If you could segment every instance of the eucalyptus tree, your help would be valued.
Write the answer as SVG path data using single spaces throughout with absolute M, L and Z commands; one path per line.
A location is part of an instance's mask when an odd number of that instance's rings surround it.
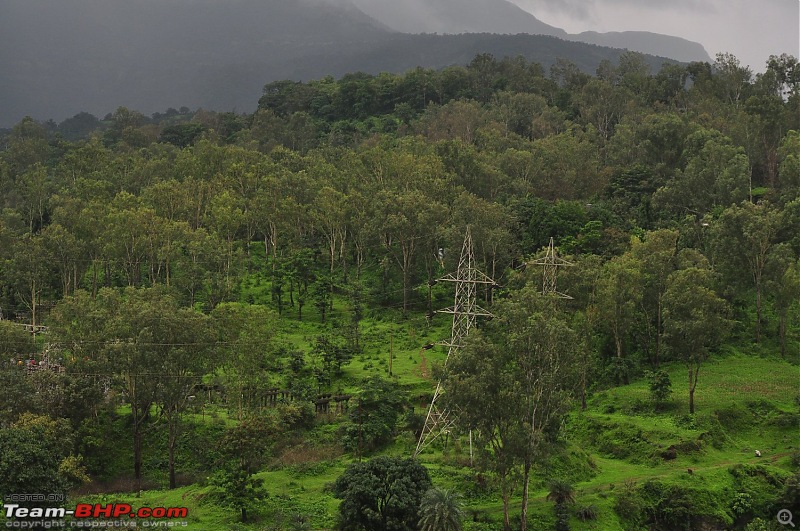
M 667 284 L 667 277 L 677 268 L 678 244 L 679 235 L 678 231 L 667 229 L 662 229 L 646 233 L 643 240 L 633 239 L 631 254 L 640 262 L 644 285 L 642 301 L 642 306 L 645 311 L 648 331 L 648 339 L 655 339 L 655 351 L 651 361 L 654 366 L 658 366 L 661 358 L 663 327 L 663 300 Z M 654 323 L 654 330 L 650 331 Z
M 62 346 L 70 370 L 78 374 L 94 375 L 105 385 L 111 384 L 121 392 L 131 409 L 130 413 L 134 460 L 133 467 L 136 480 L 140 483 L 143 473 L 143 440 L 146 432 L 156 427 L 154 413 L 159 413 L 168 423 L 170 482 L 174 487 L 174 452 L 180 415 L 186 407 L 191 389 L 212 366 L 211 359 L 214 343 L 211 326 L 207 317 L 191 309 L 180 308 L 168 291 L 162 287 L 146 288 L 129 287 L 121 291 L 104 288 L 94 297 L 81 290 L 62 300 L 53 311 L 50 333 L 53 341 Z
M 629 252 L 605 262 L 599 279 L 596 291 L 595 305 L 601 326 L 606 327 L 613 340 L 615 357 L 613 361 L 615 379 L 620 383 L 628 383 L 631 362 L 627 355 L 627 346 L 630 334 L 639 316 L 643 292 L 641 262 Z
M 466 346 L 450 359 L 443 373 L 443 384 L 448 391 L 442 396 L 447 409 L 458 412 L 458 428 L 474 430 L 480 450 L 480 466 L 494 473 L 499 481 L 504 509 L 504 528 L 511 529 L 510 502 L 519 478 L 522 488 L 522 530 L 526 529 L 530 478 L 534 465 L 545 461 L 552 452 L 571 398 L 574 377 L 577 335 L 557 308 L 555 299 L 539 294 L 535 286 L 528 286 L 505 300 L 497 302 L 492 310 L 496 317 L 487 325 L 486 333 L 472 332 Z
M 730 285 L 737 283 L 754 288 L 756 297 L 756 318 L 755 341 L 760 342 L 763 322 L 763 302 L 764 276 L 771 257 L 770 252 L 776 242 L 781 223 L 782 212 L 767 203 L 754 204 L 745 201 L 738 205 L 733 205 L 723 211 L 711 226 L 712 245 L 714 252 L 714 267 L 722 273 Z
M 688 371 L 689 414 L 695 414 L 694 394 L 698 383 L 699 370 L 702 364 L 715 349 L 719 347 L 726 338 L 731 324 L 727 317 L 728 305 L 714 290 L 714 276 L 712 270 L 695 267 L 675 271 L 668 279 L 668 286 L 664 295 L 664 334 L 665 344 L 675 356 L 686 364 Z

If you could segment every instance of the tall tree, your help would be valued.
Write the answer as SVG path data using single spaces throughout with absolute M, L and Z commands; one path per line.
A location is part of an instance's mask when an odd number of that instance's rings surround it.
M 445 208 L 434 199 L 417 190 L 410 190 L 396 194 L 385 193 L 380 196 L 383 220 L 381 229 L 386 250 L 398 265 L 402 273 L 403 295 L 403 314 L 407 314 L 409 307 L 412 281 L 414 269 L 420 248 L 425 248 L 424 239 L 434 234 Z
M 641 264 L 630 252 L 612 259 L 604 265 L 602 274 L 598 279 L 597 295 L 595 299 L 600 320 L 607 327 L 613 339 L 616 358 L 613 362 L 615 366 L 615 377 L 622 383 L 628 383 L 629 375 L 629 361 L 626 357 L 625 352 L 629 334 L 638 316 L 642 298 L 643 290 Z
M 474 331 L 465 347 L 449 360 L 444 375 L 443 384 L 447 390 L 443 397 L 449 410 L 459 412 L 458 422 L 459 428 L 475 430 L 480 447 L 484 449 L 482 464 L 496 474 L 500 482 L 504 508 L 504 528 L 511 529 L 509 508 L 518 472 L 522 483 L 522 530 L 526 529 L 531 467 L 548 459 L 570 399 L 577 336 L 556 306 L 556 300 L 539 294 L 536 287 L 528 286 L 508 299 L 497 303 L 494 308 L 495 318 L 490 322 L 485 335 Z
M 229 379 L 229 385 L 238 404 L 238 418 L 241 420 L 253 394 L 272 386 L 272 371 L 275 367 L 275 336 L 277 332 L 277 317 L 273 311 L 261 305 L 246 305 L 238 303 L 224 303 L 214 308 L 212 315 L 215 320 L 218 333 L 218 349 L 224 354 L 221 360 Z
M 665 343 L 672 353 L 686 364 L 688 371 L 689 413 L 695 414 L 694 394 L 697 386 L 700 367 L 707 358 L 725 339 L 730 328 L 730 322 L 726 316 L 728 312 L 727 303 L 717 295 L 713 288 L 714 279 L 711 270 L 693 267 L 676 271 L 669 276 L 667 289 L 664 295 L 664 333 Z
M 53 313 L 51 335 L 64 346 L 68 356 L 76 359 L 75 372 L 102 373 L 109 379 L 114 377 L 131 408 L 131 435 L 133 440 L 134 472 L 137 482 L 141 482 L 143 470 L 143 437 L 153 426 L 154 407 L 158 406 L 169 424 L 171 444 L 174 450 L 177 422 L 192 386 L 209 368 L 207 356 L 213 345 L 208 339 L 207 318 L 191 310 L 182 310 L 163 287 L 140 289 L 130 287 L 121 292 L 102 288 L 94 299 L 81 290 L 61 301 Z M 174 454 L 171 459 L 171 481 L 174 485 Z
M 644 284 L 642 304 L 646 311 L 649 325 L 654 320 L 654 330 L 648 334 L 649 339 L 655 337 L 655 351 L 651 363 L 657 367 L 660 363 L 663 326 L 663 299 L 667 283 L 667 277 L 677 268 L 678 241 L 679 235 L 678 231 L 666 229 L 645 233 L 644 240 L 634 239 L 631 252 L 641 263 Z
M 714 266 L 724 274 L 730 283 L 742 282 L 746 285 L 750 284 L 755 290 L 756 298 L 756 322 L 755 339 L 758 343 L 761 338 L 763 319 L 763 300 L 764 276 L 770 257 L 770 251 L 774 244 L 780 227 L 781 212 L 767 203 L 754 204 L 743 201 L 740 205 L 734 205 L 724 211 L 712 225 L 712 243 L 714 251 Z
M 14 251 L 10 259 L 6 261 L 4 268 L 9 287 L 14 290 L 15 298 L 30 310 L 30 324 L 35 327 L 40 323 L 39 311 L 43 297 L 48 296 L 55 283 L 52 268 L 51 257 L 42 235 L 26 233 L 13 247 Z

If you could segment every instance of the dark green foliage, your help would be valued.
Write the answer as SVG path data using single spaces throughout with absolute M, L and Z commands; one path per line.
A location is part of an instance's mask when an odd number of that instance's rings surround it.
M 275 417 L 254 417 L 245 421 L 230 429 L 220 440 L 218 450 L 221 459 L 212 482 L 216 488 L 218 497 L 223 503 L 239 510 L 243 522 L 248 521 L 248 513 L 256 509 L 267 493 L 263 487 L 263 479 L 253 476 L 265 462 L 269 455 L 269 451 L 284 428 Z
M 4 497 L 9 494 L 40 493 L 64 495 L 71 489 L 88 479 L 78 459 L 71 456 L 73 434 L 68 422 L 64 420 L 53 420 L 47 417 L 26 414 L 14 425 L 0 429 L 0 496 Z M 41 502 L 29 502 L 35 505 Z M 20 504 L 24 507 L 28 502 Z
M 3 483 L 0 487 L 0 494 L 4 495 L 17 493 L 42 492 L 61 494 L 65 493 L 65 486 L 57 473 L 61 457 L 55 448 L 50 448 L 47 442 L 38 431 L 16 428 L 5 428 L 0 431 L 0 473 L 3 479 Z
M 464 514 L 460 495 L 454 491 L 435 487 L 428 490 L 422 498 L 419 510 L 420 514 L 419 531 L 461 531 Z
M 248 522 L 248 512 L 252 512 L 268 494 L 263 487 L 264 479 L 256 478 L 242 469 L 232 468 L 228 470 L 218 471 L 211 479 L 211 484 L 217 489 L 218 497 L 221 503 L 240 510 L 242 522 Z
M 549 486 L 550 491 L 547 496 L 548 500 L 553 502 L 555 506 L 556 522 L 555 530 L 559 531 L 569 531 L 569 506 L 575 503 L 575 491 L 573 486 L 568 482 L 561 480 L 552 480 Z
M 168 126 L 163 129 L 159 138 L 159 141 L 172 144 L 182 148 L 193 144 L 203 131 L 203 125 L 196 123 L 191 123 L 187 124 L 180 124 Z
M 649 435 L 637 426 L 621 422 L 588 417 L 574 422 L 580 430 L 585 444 L 589 445 L 599 454 L 610 458 L 627 460 L 640 463 L 647 462 L 658 448 L 658 445 L 651 441 Z
M 650 397 L 656 410 L 661 409 L 669 399 L 672 393 L 672 384 L 670 380 L 669 375 L 665 370 L 658 370 L 656 371 L 648 371 L 645 375 L 649 382 Z
M 0 370 L 0 427 L 9 427 L 23 412 L 40 412 L 42 408 L 41 404 L 35 397 L 31 382 L 27 377 L 23 361 L 21 366 L 15 362 L 11 364 L 4 364 Z
M 777 503 L 772 506 L 789 509 L 796 515 L 800 510 L 800 473 L 796 473 L 785 479 L 783 492 Z M 794 457 L 798 457 L 796 453 Z
M 596 520 L 599 514 L 599 508 L 595 505 L 589 505 L 587 506 L 581 506 L 576 509 L 576 515 L 580 520 L 585 521 L 591 521 Z
M 727 523 L 731 518 L 723 499 L 703 488 L 686 487 L 667 484 L 652 479 L 637 488 L 627 488 L 617 497 L 614 507 L 615 512 L 632 528 L 643 526 L 658 531 L 670 531 L 694 529 L 703 522 Z
M 343 442 L 346 449 L 359 455 L 375 451 L 391 441 L 395 433 L 398 419 L 407 405 L 407 395 L 397 384 L 376 376 L 363 382 L 356 404 L 351 404 L 350 415 L 351 424 L 347 426 Z
M 351 464 L 343 474 L 336 481 L 333 488 L 334 495 L 342 501 L 340 505 L 341 530 L 390 531 L 410 531 L 418 528 L 420 504 L 425 494 L 432 485 L 426 468 L 413 459 L 380 456 L 365 462 Z
M 348 345 L 339 337 L 333 336 L 329 334 L 318 336 L 311 354 L 318 357 L 322 362 L 322 370 L 325 380 L 328 381 L 337 376 L 341 375 L 342 366 L 352 359 L 353 353 Z
M 787 503 L 796 508 L 798 504 L 796 499 L 791 499 L 793 477 L 780 475 L 774 470 L 762 465 L 735 465 L 728 470 L 733 478 L 733 489 L 736 494 L 731 505 L 733 510 L 737 517 L 751 517 L 755 516 L 768 517 L 785 507 L 781 503 Z
M 58 126 L 58 131 L 66 140 L 73 141 L 88 138 L 91 133 L 101 127 L 101 123 L 99 119 L 90 113 L 85 112 L 81 112 L 70 118 L 63 120 Z

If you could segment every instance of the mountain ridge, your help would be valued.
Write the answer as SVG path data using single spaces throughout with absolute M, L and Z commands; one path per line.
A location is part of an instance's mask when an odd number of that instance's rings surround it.
M 15 124 L 27 114 L 38 119 L 64 119 L 84 110 L 101 116 L 122 105 L 149 113 L 182 106 L 220 110 L 253 111 L 263 85 L 281 79 L 305 80 L 357 71 L 398 73 L 417 66 L 436 68 L 468 63 L 477 53 L 488 52 L 500 57 L 520 55 L 547 66 L 563 56 L 591 74 L 602 59 L 615 61 L 623 51 L 570 41 L 568 36 L 504 35 L 481 33 L 454 35 L 415 35 L 400 33 L 358 9 L 352 0 L 232 0 L 224 3 L 213 0 L 59 0 L 4 0 L 0 7 L 0 68 L 5 73 L 0 80 L 0 128 Z M 650 56 L 648 60 L 655 69 L 666 59 Z M 477 6 L 496 0 L 470 0 Z M 436 6 L 445 6 L 452 0 L 437 0 Z

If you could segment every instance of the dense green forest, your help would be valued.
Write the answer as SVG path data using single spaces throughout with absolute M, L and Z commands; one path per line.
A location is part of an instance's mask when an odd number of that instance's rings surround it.
M 770 529 L 780 508 L 800 512 L 800 389 L 800 66 L 793 56 L 770 57 L 763 73 L 755 75 L 730 55 L 718 55 L 715 63 L 666 64 L 656 73 L 638 53 L 626 52 L 616 65 L 604 60 L 592 77 L 563 59 L 551 67 L 483 54 L 464 67 L 267 84 L 253 115 L 172 108 L 149 117 L 122 107 L 102 119 L 83 112 L 59 124 L 25 119 L 0 135 L 0 493 L 46 492 L 109 501 L 121 499 L 190 506 L 189 523 L 199 529 L 237 528 L 278 529 L 569 529 Z M 453 304 L 453 285 L 435 281 L 456 270 L 468 228 L 478 268 L 495 281 L 478 287 L 478 303 L 495 317 L 479 320 L 462 348 L 444 365 L 446 350 L 433 344 L 450 338 L 450 315 L 435 312 Z M 444 382 L 443 406 L 459 413 L 454 429 L 411 460 L 437 380 Z M 535 266 L 551 239 L 568 266 L 558 272 L 559 299 L 542 294 L 542 270 Z M 384 495 L 375 477 L 393 478 Z

